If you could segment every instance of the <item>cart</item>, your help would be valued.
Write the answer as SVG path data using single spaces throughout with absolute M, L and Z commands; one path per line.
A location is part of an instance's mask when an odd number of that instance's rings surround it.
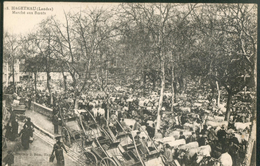
M 117 120 L 117 123 L 121 129 L 116 135 L 113 133 L 109 126 L 101 127 L 97 122 L 95 118 L 91 112 L 85 110 L 83 111 L 81 110 L 78 118 L 74 121 L 67 122 L 62 119 L 62 135 L 64 138 L 64 143 L 70 147 L 76 146 L 78 151 L 84 154 L 86 158 L 86 165 L 101 166 L 139 166 L 149 165 L 149 163 L 154 162 L 151 160 L 157 160 L 161 154 L 159 152 L 155 153 L 149 152 L 148 150 L 146 154 L 140 151 L 142 145 L 140 142 L 136 142 L 131 132 L 126 132 Z M 163 163 L 161 162 L 155 161 L 158 163 Z
M 104 158 L 100 161 L 100 165 L 116 165 L 121 166 L 136 165 L 134 166 L 143 165 L 150 165 L 154 163 L 156 163 L 156 165 L 164 165 L 164 163 L 165 159 L 161 156 L 159 151 L 157 149 L 153 141 L 148 135 L 145 131 L 142 131 L 143 134 L 146 134 L 146 138 L 148 138 L 150 144 L 153 148 L 147 146 L 141 142 L 137 140 L 134 139 L 134 136 L 132 131 L 126 131 L 124 127 L 116 120 L 115 120 L 118 130 L 118 132 L 115 136 L 108 125 L 107 127 L 108 133 L 110 133 L 112 138 L 114 138 L 114 143 L 107 148 L 108 157 Z
M 22 103 L 19 102 L 21 101 L 15 100 L 14 100 L 13 104 L 11 106 L 12 111 L 16 116 L 18 120 L 23 121 L 27 118 L 25 115 L 26 110 L 26 106 Z
M 91 113 L 87 111 L 83 111 L 85 112 L 81 112 L 79 116 L 75 119 L 70 121 L 66 121 L 61 114 L 62 129 L 61 134 L 62 135 L 64 144 L 71 148 L 72 150 L 82 154 L 86 157 L 86 165 L 97 165 L 97 164 L 100 159 L 96 156 L 99 156 L 95 154 L 90 150 L 93 148 L 102 147 L 100 146 L 106 144 L 110 144 L 112 143 L 112 139 L 106 131 L 101 128 L 97 123 L 95 119 Z M 100 154 L 102 156 L 103 156 L 101 152 Z
M 16 114 L 20 115 L 24 115 L 26 110 L 25 107 L 25 105 L 13 105 L 12 107 L 12 111 Z

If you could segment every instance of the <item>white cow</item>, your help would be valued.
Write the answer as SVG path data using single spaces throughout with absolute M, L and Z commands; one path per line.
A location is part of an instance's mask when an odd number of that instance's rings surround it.
M 153 127 L 154 122 L 150 120 L 147 121 L 147 122 L 149 126 Z
M 184 112 L 191 112 L 191 111 L 190 107 L 180 107 L 180 111 L 181 110 Z
M 217 116 L 211 117 L 213 116 L 208 116 L 208 120 L 210 121 L 217 122 L 223 122 L 224 120 L 224 116 Z
M 209 156 L 210 156 L 211 150 L 211 146 L 210 145 L 207 145 L 199 147 L 200 149 L 198 153 L 198 155 Z
M 92 112 L 94 117 L 97 117 L 98 109 L 96 108 L 94 108 L 90 111 Z
M 123 110 L 124 111 L 128 111 L 128 107 L 124 107 Z
M 228 122 L 227 121 L 219 122 L 210 121 L 206 121 L 206 125 L 214 127 L 219 127 L 223 126 L 223 125 L 227 127 L 228 126 Z
M 145 103 L 145 101 L 144 100 L 140 100 L 139 102 L 139 106 L 142 106 L 143 107 Z
M 149 111 L 152 111 L 152 107 L 147 107 L 145 108 Z
M 187 149 L 198 148 L 199 146 L 198 142 L 190 142 L 190 143 L 182 145 L 179 146 L 178 149 L 183 149 L 183 150 Z
M 186 138 L 192 135 L 192 132 L 190 131 L 180 130 L 177 130 L 170 132 L 171 133 L 167 136 L 174 137 L 176 139 L 178 139 L 180 135 L 180 131 L 183 131 L 183 134 Z
M 14 100 L 13 103 L 14 106 L 18 106 L 20 102 L 19 100 Z
M 167 142 L 170 146 L 176 148 L 180 145 L 186 144 L 186 143 L 185 139 L 178 139 L 180 140 L 176 140 L 169 142 Z
M 133 100 L 134 99 L 130 98 L 125 101 L 129 102 L 132 102 Z
M 184 129 L 190 129 L 191 128 L 197 130 L 195 129 L 200 128 L 200 124 L 199 124 L 194 121 L 194 123 L 193 124 L 187 123 L 186 123 L 183 125 Z
M 210 156 L 211 150 L 211 149 L 210 145 L 204 145 L 206 146 L 196 147 L 188 150 L 185 155 L 186 155 L 187 159 L 191 159 L 196 153 L 198 156 Z
M 248 141 L 249 139 L 249 134 L 245 132 L 241 132 L 243 133 L 234 133 L 236 138 L 238 139 L 239 143 L 242 143 L 243 140 Z
M 227 153 L 223 153 L 219 158 L 219 160 L 221 164 L 221 166 L 232 166 L 233 165 L 231 156 Z
M 202 103 L 194 103 L 193 105 L 197 107 L 201 107 L 202 105 Z
M 155 142 L 161 142 L 165 144 L 176 140 L 175 139 L 174 137 L 163 137 L 165 138 L 155 139 Z
M 101 108 L 98 108 L 97 111 L 100 115 L 105 115 L 105 110 Z
M 251 124 L 251 122 L 244 123 L 240 122 L 236 122 L 234 125 L 237 130 L 244 130 L 245 128 L 249 128 Z
M 140 134 L 139 134 L 142 139 L 143 136 L 146 140 L 148 137 L 147 133 L 143 132 L 141 132 L 138 130 L 134 130 L 132 131 L 131 132 L 131 133 L 134 138 L 137 134 L 137 132 L 140 132 Z
M 110 100 L 114 102 L 116 98 L 114 97 L 110 97 Z
M 94 107 L 95 107 L 96 104 L 93 102 L 89 102 L 89 106 L 90 105 Z
M 124 121 L 127 126 L 132 126 L 130 125 L 134 126 L 134 125 L 136 121 L 137 120 L 131 119 L 124 119 Z
M 226 111 L 226 104 L 219 104 L 218 107 L 222 113 L 225 113 Z

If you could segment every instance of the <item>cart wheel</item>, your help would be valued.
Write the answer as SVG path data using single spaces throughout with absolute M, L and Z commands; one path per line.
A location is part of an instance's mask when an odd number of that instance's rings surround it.
M 62 128 L 62 132 L 61 132 L 63 139 L 64 144 L 68 146 L 69 147 L 71 147 L 71 138 L 70 140 L 71 137 L 67 129 L 66 128 Z
M 86 157 L 86 163 L 85 161 L 86 165 L 91 166 L 97 166 L 97 161 L 98 163 L 97 158 L 92 152 L 84 152 L 84 154 Z
M 106 157 L 104 158 L 100 161 L 99 166 L 117 166 L 117 164 L 110 158 Z

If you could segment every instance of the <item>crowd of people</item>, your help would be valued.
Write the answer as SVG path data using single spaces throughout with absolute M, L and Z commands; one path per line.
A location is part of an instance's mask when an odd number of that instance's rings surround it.
M 115 135 L 120 132 L 116 122 L 114 124 L 113 119 L 116 119 L 126 129 L 143 131 L 139 128 L 144 125 L 149 137 L 155 140 L 172 136 L 172 132 L 179 131 L 178 137 L 172 137 L 176 140 L 180 140 L 184 139 L 186 144 L 197 142 L 199 147 L 201 147 L 209 145 L 212 149 L 210 153 L 211 158 L 208 156 L 203 156 L 208 158 L 207 163 L 213 159 L 217 159 L 223 164 L 228 158 L 232 160 L 226 165 L 239 165 L 245 156 L 247 141 L 247 139 L 241 138 L 249 134 L 249 130 L 250 126 L 248 126 L 242 130 L 237 129 L 234 125 L 234 123 L 243 123 L 247 122 L 242 115 L 236 114 L 232 114 L 231 119 L 226 125 L 222 125 L 219 127 L 208 125 L 207 126 L 208 116 L 215 116 L 213 115 L 209 115 L 209 113 L 197 108 L 186 112 L 183 112 L 178 106 L 174 107 L 175 112 L 162 111 L 161 126 L 159 130 L 155 133 L 156 118 L 156 112 L 151 109 L 148 109 L 147 105 L 144 107 L 140 107 L 140 99 L 124 95 L 110 98 L 110 100 L 106 100 L 105 98 L 98 98 L 87 101 L 83 101 L 84 104 L 80 103 L 79 109 L 87 109 L 91 111 L 98 121 L 100 121 L 101 117 L 107 117 L 107 110 L 109 106 L 109 126 Z M 196 160 L 192 160 L 180 159 L 180 152 L 176 152 L 176 149 L 166 143 L 158 142 L 158 147 L 162 146 L 162 154 L 164 154 L 168 161 L 178 160 L 183 165 L 193 165 Z M 125 123 L 125 119 L 134 119 L 135 123 L 129 126 Z M 94 109 L 104 109 L 104 113 L 94 113 Z M 170 105 L 166 105 L 169 103 L 163 103 L 166 109 L 170 108 Z M 140 142 L 146 142 L 144 137 L 140 137 Z M 156 105 L 155 103 L 151 102 L 152 106 Z M 183 135 L 185 131 L 187 135 Z M 187 132 L 191 133 L 190 136 Z M 186 155 L 189 152 L 185 152 Z M 171 152 L 170 154 L 169 148 Z
M 75 115 L 75 99 L 77 99 L 78 110 L 84 109 L 90 111 L 98 123 L 103 127 L 107 122 L 115 136 L 120 132 L 120 127 L 118 127 L 117 122 L 127 130 L 137 130 L 143 132 L 142 126 L 144 126 L 145 130 L 151 139 L 153 139 L 166 158 L 169 164 L 174 160 L 178 160 L 181 165 L 192 165 L 195 160 L 186 159 L 188 151 L 178 151 L 175 147 L 171 146 L 167 143 L 160 141 L 156 141 L 164 138 L 171 137 L 175 140 L 185 140 L 185 144 L 197 142 L 199 147 L 210 145 L 212 150 L 210 154 L 211 157 L 220 160 L 223 155 L 231 158 L 233 165 L 238 165 L 241 159 L 243 159 L 246 151 L 247 139 L 237 137 L 249 132 L 250 125 L 240 131 L 236 128 L 235 123 L 245 123 L 251 120 L 244 116 L 232 112 L 230 120 L 227 125 L 215 126 L 209 125 L 208 121 L 210 116 L 216 116 L 206 111 L 207 107 L 193 107 L 185 101 L 180 102 L 174 106 L 174 112 L 171 112 L 171 97 L 165 94 L 163 105 L 161 112 L 161 124 L 159 129 L 155 132 L 155 127 L 157 123 L 158 95 L 155 93 L 145 98 L 136 93 L 122 92 L 124 93 L 112 93 L 109 95 L 98 95 L 92 96 L 87 94 L 74 97 L 75 93 L 71 92 L 64 94 L 58 94 L 57 92 L 50 94 L 45 91 L 32 91 L 31 90 L 19 88 L 13 96 L 14 99 L 23 98 L 28 109 L 30 109 L 32 101 L 53 109 L 53 115 L 54 133 L 59 134 L 58 128 L 61 118 L 72 117 Z M 10 140 L 14 140 L 19 136 L 21 136 L 22 145 L 25 149 L 29 148 L 30 139 L 33 137 L 33 125 L 28 118 L 20 133 L 18 133 L 18 127 L 17 118 L 11 114 L 10 120 L 5 127 L 6 130 L 5 137 Z M 148 141 L 143 137 L 135 137 L 140 142 L 145 145 Z M 135 123 L 129 125 L 124 121 L 128 119 L 133 119 Z M 57 145 L 53 152 L 56 153 L 57 149 L 62 149 L 61 145 Z M 179 134 L 172 134 L 177 132 Z
M 7 122 L 4 127 L 4 139 L 7 141 L 18 141 L 16 140 L 20 138 L 21 140 L 21 144 L 24 149 L 29 149 L 29 144 L 32 143 L 33 140 L 34 124 L 32 123 L 30 118 L 27 118 L 25 124 L 24 122 L 23 128 L 22 128 L 19 133 L 19 126 L 17 116 L 14 114 L 16 113 L 11 112 L 10 118 Z

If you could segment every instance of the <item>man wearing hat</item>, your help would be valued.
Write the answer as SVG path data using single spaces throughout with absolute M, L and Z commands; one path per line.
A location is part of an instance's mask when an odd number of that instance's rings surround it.
M 169 144 L 166 144 L 166 147 L 164 153 L 165 158 L 166 156 L 167 161 L 167 165 L 169 165 L 169 166 L 173 165 L 173 156 L 171 148 Z
M 164 148 L 163 143 L 164 142 L 158 141 L 159 145 L 157 147 L 158 151 L 162 153 L 163 151 L 163 146 Z
M 157 132 L 154 137 L 156 139 L 162 139 L 163 137 L 163 136 L 160 129 L 158 129 Z
M 153 125 L 155 124 L 148 125 L 150 124 L 147 124 L 146 127 L 146 129 L 148 133 L 149 137 L 153 138 L 155 133 L 155 129 Z
M 198 142 L 199 146 L 203 146 L 208 144 L 207 136 L 206 132 L 205 134 L 201 135 L 201 137 L 199 137 Z
M 207 129 L 207 125 L 203 125 L 203 130 L 202 128 L 201 133 L 203 135 L 207 132 L 205 131 L 209 131 Z
M 180 131 L 180 134 L 179 139 L 186 139 L 183 133 L 183 131 Z
M 58 128 L 59 124 L 59 120 L 58 113 L 56 113 L 53 117 L 54 133 L 57 134 L 59 134 Z
M 141 132 L 139 130 L 136 134 L 135 138 L 134 136 L 135 141 L 139 142 L 140 138 L 141 138 L 140 135 Z
M 193 142 L 197 141 L 197 136 L 195 132 L 192 132 L 192 134 L 189 138 L 187 144 L 189 142 Z
M 30 133 L 30 136 L 33 137 L 33 133 L 34 129 L 32 128 L 34 128 L 34 124 L 31 122 L 31 118 L 27 118 L 27 120 L 24 125 L 24 127 L 28 129 Z
M 139 126 L 140 126 L 138 122 L 139 121 L 138 118 L 135 118 L 135 122 L 133 128 L 133 130 L 139 130 Z
M 11 122 L 12 128 L 12 137 L 11 139 L 13 142 L 18 135 L 18 129 L 19 127 L 18 122 L 16 117 L 15 120 Z
M 64 166 L 65 164 L 63 153 L 63 148 L 67 154 L 67 151 L 64 145 L 60 140 L 62 136 L 58 136 L 54 138 L 57 140 L 55 141 L 57 141 L 54 145 L 52 153 L 52 156 L 55 151 L 56 161 L 57 159 L 57 165 L 60 166 Z
M 238 165 L 240 164 L 236 161 L 239 159 L 239 152 L 238 154 L 239 146 L 239 142 L 237 138 L 233 132 L 231 135 L 230 141 L 228 142 L 230 142 L 229 153 L 231 155 L 232 159 L 234 165 Z
M 217 135 L 218 139 L 222 146 L 222 149 L 224 149 L 226 142 L 226 137 L 227 133 L 226 133 L 224 125 L 223 124 L 221 128 L 217 133 Z
M 9 150 L 7 155 L 6 156 L 3 160 L 3 163 L 5 163 L 5 166 L 11 166 L 14 162 L 14 156 L 11 150 Z

